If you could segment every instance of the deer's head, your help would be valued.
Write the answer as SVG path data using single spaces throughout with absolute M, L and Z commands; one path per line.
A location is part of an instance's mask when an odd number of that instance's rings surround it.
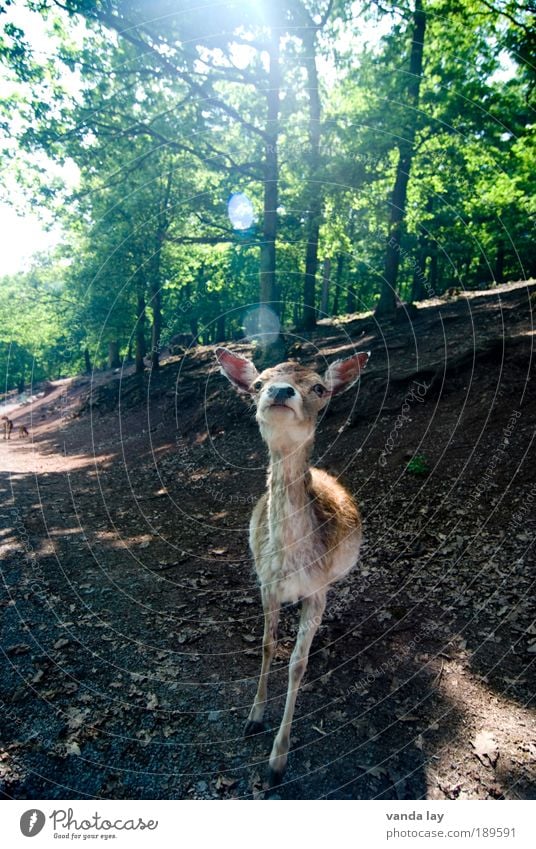
M 360 352 L 346 359 L 333 362 L 321 376 L 314 370 L 293 362 L 285 362 L 259 373 L 251 361 L 224 348 L 217 348 L 215 353 L 222 372 L 239 391 L 252 397 L 256 406 L 256 416 L 262 436 L 269 446 L 281 450 L 291 450 L 313 439 L 318 414 L 326 405 L 331 398 L 347 390 L 357 382 L 370 356 L 370 352 Z

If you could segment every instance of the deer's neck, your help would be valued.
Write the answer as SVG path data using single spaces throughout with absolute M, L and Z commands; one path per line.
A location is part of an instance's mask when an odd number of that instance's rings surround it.
M 268 513 L 270 536 L 278 551 L 287 552 L 312 542 L 310 538 L 314 525 L 314 515 L 311 502 L 310 487 L 311 476 L 309 459 L 312 446 L 312 441 L 289 452 L 270 451 L 270 463 L 268 471 Z

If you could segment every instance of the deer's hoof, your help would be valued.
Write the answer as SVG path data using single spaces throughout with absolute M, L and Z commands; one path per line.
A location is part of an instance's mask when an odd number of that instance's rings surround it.
M 249 737 L 255 736 L 264 732 L 264 726 L 263 722 L 252 720 L 247 720 L 244 730 L 244 737 L 248 738 Z
M 270 790 L 276 788 L 281 784 L 284 773 L 284 770 L 277 771 L 270 767 L 268 773 L 268 785 Z

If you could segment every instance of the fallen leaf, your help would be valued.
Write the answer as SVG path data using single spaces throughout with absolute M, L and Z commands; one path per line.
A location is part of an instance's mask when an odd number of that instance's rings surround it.
M 30 651 L 30 647 L 25 644 L 18 644 L 7 648 L 6 653 L 10 655 L 20 655 L 26 653 Z
M 222 789 L 226 789 L 230 788 L 234 786 L 238 783 L 238 779 L 234 779 L 230 778 L 220 775 L 215 782 L 215 786 L 218 790 Z

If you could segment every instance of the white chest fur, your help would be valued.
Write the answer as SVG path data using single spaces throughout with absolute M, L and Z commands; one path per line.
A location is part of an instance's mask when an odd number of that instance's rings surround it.
M 361 536 L 360 530 L 351 530 L 327 551 L 325 540 L 303 474 L 289 478 L 280 467 L 271 471 L 264 511 L 252 517 L 251 540 L 253 550 L 257 538 L 260 547 L 255 558 L 256 569 L 261 585 L 270 589 L 284 602 L 296 602 L 328 587 L 351 569 L 358 559 Z M 262 527 L 259 534 L 259 523 Z

